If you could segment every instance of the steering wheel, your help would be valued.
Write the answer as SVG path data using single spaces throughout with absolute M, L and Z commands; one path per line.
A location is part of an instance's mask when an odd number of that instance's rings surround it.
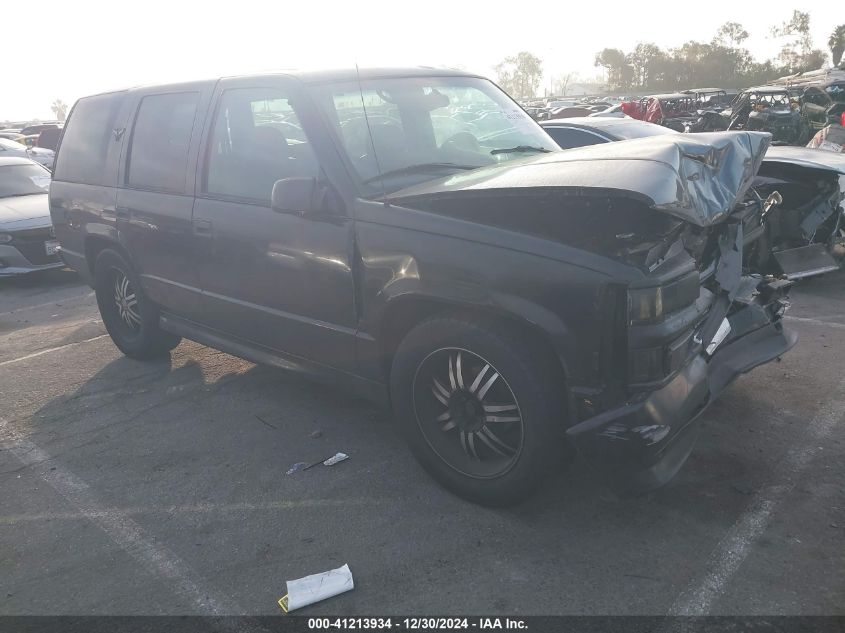
M 470 132 L 463 131 L 455 134 L 446 139 L 441 145 L 441 149 L 452 150 L 452 149 L 467 152 L 482 153 L 482 149 L 477 138 Z

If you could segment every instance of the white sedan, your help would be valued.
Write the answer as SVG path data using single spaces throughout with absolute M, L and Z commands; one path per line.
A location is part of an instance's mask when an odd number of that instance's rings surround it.
M 59 254 L 59 244 L 54 238 L 47 195 L 51 178 L 50 172 L 42 166 L 26 158 L 6 157 L 0 152 L 0 278 L 52 268 L 60 268 L 64 266 Z

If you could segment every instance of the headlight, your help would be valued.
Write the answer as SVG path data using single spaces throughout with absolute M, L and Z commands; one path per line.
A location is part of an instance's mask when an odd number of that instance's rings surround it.
M 0 244 L 4 243 L 8 243 L 12 241 L 13 237 L 11 234 L 5 233 L 0 233 Z
M 663 319 L 664 314 L 670 314 L 694 304 L 699 297 L 701 290 L 700 278 L 697 271 L 693 271 L 683 276 L 671 281 L 664 285 L 641 288 L 628 288 L 628 314 L 630 323 L 646 323 L 659 321 Z
M 629 320 L 632 322 L 648 322 L 660 319 L 663 315 L 663 290 L 662 286 L 637 289 L 629 289 L 628 294 Z

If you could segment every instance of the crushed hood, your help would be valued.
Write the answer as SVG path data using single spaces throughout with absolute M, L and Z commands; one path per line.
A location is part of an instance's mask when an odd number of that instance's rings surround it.
M 421 199 L 533 188 L 566 190 L 571 195 L 619 195 L 641 200 L 654 209 L 700 226 L 707 226 L 720 221 L 741 201 L 759 168 L 768 147 L 770 135 L 758 132 L 722 132 L 678 135 L 663 135 L 543 154 L 458 174 L 410 187 L 388 195 L 386 201 L 408 206 Z

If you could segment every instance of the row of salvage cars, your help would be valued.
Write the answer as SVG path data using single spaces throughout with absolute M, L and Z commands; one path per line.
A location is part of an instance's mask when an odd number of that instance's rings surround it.
M 845 102 L 839 100 L 845 80 L 824 87 L 815 85 L 793 87 L 770 85 L 749 88 L 733 96 L 720 89 L 696 89 L 678 93 L 647 96 L 638 101 L 622 103 L 621 109 L 627 116 L 684 132 L 733 131 L 743 130 L 768 132 L 772 134 L 772 144 L 804 145 L 820 130 L 828 125 L 837 123 L 845 110 Z
M 793 280 L 837 270 L 845 253 L 845 229 L 841 204 L 845 183 L 845 154 L 803 147 L 769 146 L 749 190 L 749 195 L 764 202 L 758 215 L 746 221 L 746 248 L 744 252 L 744 264 L 746 268 L 762 274 L 783 276 Z M 680 143 L 697 137 L 684 137 L 665 127 L 635 119 L 581 118 L 542 122 L 542 126 L 562 148 L 566 149 L 643 137 L 673 135 Z

